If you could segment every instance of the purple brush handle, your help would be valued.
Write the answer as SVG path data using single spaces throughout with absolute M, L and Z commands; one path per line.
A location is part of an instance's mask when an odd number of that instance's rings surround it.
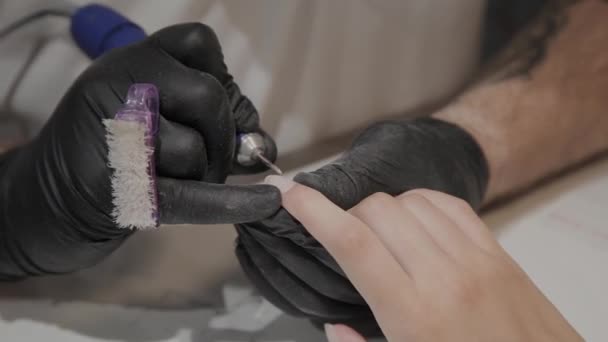
M 124 107 L 118 111 L 115 117 L 116 120 L 136 122 L 144 124 L 146 128 L 145 139 L 145 145 L 154 151 L 156 138 L 159 128 L 159 95 L 157 87 L 152 84 L 143 84 L 133 84 L 129 89 Z M 150 179 L 152 191 L 154 192 L 152 198 L 155 210 L 153 214 L 154 220 L 158 224 L 159 219 L 158 210 L 158 198 L 156 182 L 156 176 L 155 157 L 154 152 L 148 162 L 148 172 Z

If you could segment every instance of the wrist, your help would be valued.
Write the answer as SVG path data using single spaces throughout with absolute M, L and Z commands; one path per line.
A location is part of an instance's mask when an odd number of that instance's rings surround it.
M 457 125 L 467 132 L 477 141 L 487 159 L 489 174 L 488 186 L 484 203 L 488 203 L 505 194 L 509 193 L 533 173 L 534 164 L 542 166 L 545 161 L 524 159 L 535 154 L 529 152 L 542 147 L 537 145 L 544 142 L 533 127 L 538 126 L 537 122 L 543 122 L 546 118 L 534 113 L 534 108 L 529 108 L 530 98 L 527 93 L 537 88 L 528 80 L 512 79 L 495 84 L 485 84 L 473 89 L 433 115 L 437 118 Z M 549 92 L 531 97 L 536 99 L 536 104 L 552 102 Z
M 462 103 L 456 103 L 445 108 L 432 116 L 436 119 L 456 125 L 468 133 L 471 138 L 476 141 L 486 160 L 488 173 L 488 182 L 486 191 L 483 202 L 485 203 L 492 200 L 497 194 L 502 192 L 506 185 L 502 174 L 505 169 L 501 167 L 508 159 L 510 145 L 502 139 L 500 134 L 493 129 L 493 127 L 488 127 L 482 120 L 483 114 L 477 109 Z M 481 128 L 485 125 L 487 127 Z

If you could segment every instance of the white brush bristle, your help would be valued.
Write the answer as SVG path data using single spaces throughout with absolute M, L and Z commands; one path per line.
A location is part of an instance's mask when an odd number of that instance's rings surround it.
M 110 119 L 106 119 L 102 122 L 106 128 L 106 138 L 108 146 L 108 157 L 109 165 L 114 171 L 111 181 L 114 208 L 112 214 L 113 218 L 118 226 L 124 228 L 137 228 L 141 229 L 155 227 L 156 223 L 154 217 L 155 207 L 153 183 L 148 173 L 148 160 L 153 156 L 153 148 L 146 146 L 145 141 L 146 128 L 144 124 L 126 121 Z

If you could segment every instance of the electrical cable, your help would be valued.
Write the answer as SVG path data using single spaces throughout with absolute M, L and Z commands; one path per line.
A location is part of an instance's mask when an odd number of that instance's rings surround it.
M 64 17 L 69 18 L 73 12 L 69 9 L 51 8 L 39 10 L 21 18 L 1 29 L 0 30 L 0 40 L 4 39 L 15 31 L 33 22 L 46 17 Z
M 66 4 L 65 8 L 47 8 L 39 10 L 27 15 L 0 29 L 0 41 L 4 39 L 16 31 L 35 21 L 49 17 L 63 17 L 68 18 L 73 14 L 75 7 L 70 4 Z M 3 119 L 10 119 L 13 117 L 8 114 L 11 100 L 15 92 L 22 80 L 27 70 L 40 50 L 40 45 L 36 43 L 36 47 L 26 59 L 26 63 L 21 67 L 16 77 L 11 84 L 5 97 L 0 104 L 0 114 Z M 25 128 L 22 127 L 24 132 Z

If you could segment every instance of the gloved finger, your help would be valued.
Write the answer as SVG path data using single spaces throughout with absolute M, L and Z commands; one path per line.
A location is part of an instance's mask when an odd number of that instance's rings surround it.
M 204 179 L 206 172 L 207 158 L 204 141 L 202 135 L 192 128 L 168 120 L 161 116 L 159 126 L 159 134 L 156 149 L 156 160 L 157 174 L 162 177 L 197 180 Z
M 244 272 L 249 279 L 255 286 L 258 291 L 268 300 L 274 305 L 282 311 L 293 316 L 303 316 L 302 312 L 300 311 L 290 302 L 271 286 L 266 279 L 262 276 L 262 272 L 252 260 L 242 243 L 242 241 L 238 238 L 235 253 Z
M 259 221 L 245 223 L 241 226 L 254 234 L 260 234 L 257 232 L 266 232 L 275 237 L 285 239 L 290 241 L 296 246 L 318 261 L 326 268 L 339 275 L 346 277 L 343 271 L 332 257 L 304 227 L 283 208 L 267 219 Z M 291 260 L 287 258 L 283 261 L 287 264 Z M 270 244 L 267 249 L 273 249 Z M 296 261 L 293 266 L 298 266 Z M 261 239 L 258 242 L 263 243 Z M 293 269 L 291 266 L 287 268 Z
M 239 239 L 251 262 L 250 269 L 246 272 L 252 272 L 259 271 L 259 277 L 263 278 L 267 285 L 298 310 L 300 313 L 309 317 L 320 318 L 331 320 L 336 319 L 346 319 L 356 316 L 371 314 L 368 308 L 364 306 L 346 303 L 334 300 L 323 295 L 315 291 L 283 267 L 260 246 L 255 239 L 251 238 L 247 231 L 237 228 L 239 235 Z
M 256 252 L 255 245 L 248 244 L 246 249 L 242 236 L 247 240 L 247 232 L 243 232 L 237 227 L 239 234 L 235 251 L 242 269 L 261 294 L 273 304 L 283 311 L 294 316 L 304 316 L 310 318 L 315 325 L 322 328 L 324 323 L 343 323 L 355 328 L 364 336 L 373 337 L 382 335 L 378 325 L 370 310 L 366 306 L 348 305 L 347 312 L 343 312 L 342 304 L 336 307 L 337 312 L 334 311 L 334 307 L 316 303 L 324 303 L 321 295 L 318 300 L 306 301 L 307 286 L 296 281 L 288 281 L 290 273 L 281 271 L 280 265 L 276 264 L 276 259 L 266 258 Z M 282 281 L 282 276 L 286 277 L 287 281 Z M 305 293 L 304 299 L 298 297 Z M 279 278 L 273 278 L 278 272 Z M 265 251 L 258 251 L 262 255 Z
M 248 229 L 249 224 L 243 224 L 238 227 L 246 229 L 250 236 L 272 257 L 277 260 L 280 265 L 288 270 L 303 282 L 324 296 L 340 301 L 353 304 L 365 305 L 365 301 L 352 285 L 346 277 L 326 266 L 309 253 L 307 249 L 304 249 L 287 239 L 276 236 L 263 229 Z M 317 249 L 322 251 L 321 245 L 317 243 Z
M 204 138 L 208 163 L 206 179 L 214 183 L 222 183 L 230 171 L 236 144 L 235 126 L 231 111 L 228 106 L 228 102 L 225 91 L 217 81 L 209 75 L 188 69 L 182 71 L 166 78 L 163 83 L 166 87 L 160 89 L 161 95 L 160 108 L 161 114 L 168 119 L 196 129 Z
M 186 66 L 209 74 L 216 78 L 222 85 L 226 85 L 232 81 L 232 77 L 228 72 L 224 59 L 220 43 L 214 31 L 207 25 L 200 23 L 184 23 L 165 28 L 151 35 L 150 39 L 156 42 L 156 46 Z
M 236 120 L 237 130 L 241 133 L 260 132 L 260 122 L 259 113 L 249 98 L 241 93 L 239 86 L 233 81 L 226 85 L 225 85 L 235 119 Z
M 317 190 L 329 199 L 333 203 L 345 210 L 349 209 L 356 205 L 361 199 L 365 198 L 373 193 L 368 187 L 368 181 L 362 181 L 357 179 L 343 171 L 343 165 L 335 163 L 324 166 L 313 172 L 299 173 L 294 177 L 294 181 L 301 184 Z M 341 191 L 333 191 L 338 185 Z
M 88 75 L 95 78 L 96 82 L 86 82 L 85 86 L 90 90 L 84 93 L 96 94 L 96 98 L 108 98 L 113 100 L 97 103 L 99 111 L 105 115 L 113 115 L 122 105 L 129 86 L 134 83 L 151 83 L 158 87 L 160 95 L 160 114 L 169 120 L 194 128 L 204 136 L 208 161 L 207 180 L 216 183 L 222 183 L 231 169 L 236 143 L 236 128 L 226 91 L 219 81 L 210 74 L 189 68 L 162 49 L 161 45 L 153 36 L 140 43 L 132 45 L 121 50 L 114 50 L 101 57 L 99 64 L 107 65 Z M 107 66 L 116 65 L 127 65 L 116 69 Z M 136 56 L 147 56 L 145 62 Z
M 243 95 L 239 87 L 235 82 L 225 63 L 220 43 L 216 34 L 210 27 L 201 23 L 188 23 L 169 27 L 155 33 L 151 38 L 155 40 L 160 48 L 185 66 L 209 74 L 217 79 L 225 89 L 229 98 L 230 108 L 234 114 L 237 130 L 240 133 L 258 132 L 259 128 L 259 113 L 248 97 Z
M 294 177 L 294 181 L 317 190 L 341 208 L 346 210 L 355 206 L 363 199 L 368 197 L 377 192 L 384 192 L 394 196 L 398 195 L 410 189 L 420 186 L 419 181 L 420 177 L 406 171 L 402 177 L 387 177 L 395 167 L 394 162 L 385 160 L 390 151 L 368 146 L 364 142 L 359 141 L 339 159 L 312 172 L 299 174 Z M 357 140 L 368 140 L 373 138 L 364 133 Z M 388 135 L 392 133 L 382 131 Z M 389 144 L 389 148 L 395 146 Z
M 181 180 L 158 177 L 157 184 L 159 202 L 160 222 L 164 224 L 209 224 L 250 222 L 264 219 L 270 216 L 279 209 L 281 201 L 280 191 L 274 187 L 267 185 L 233 185 L 215 184 L 189 180 Z
M 235 174 L 250 174 L 263 172 L 268 170 L 268 167 L 259 161 L 253 165 L 247 166 L 240 165 L 236 159 L 236 154 L 235 156 L 233 172 Z M 267 133 L 260 129 L 257 133 L 261 134 L 264 140 L 264 145 L 266 149 L 264 153 L 267 159 L 274 163 L 276 161 L 278 152 L 277 147 L 274 141 Z M 237 152 L 240 147 L 238 140 L 237 142 Z

